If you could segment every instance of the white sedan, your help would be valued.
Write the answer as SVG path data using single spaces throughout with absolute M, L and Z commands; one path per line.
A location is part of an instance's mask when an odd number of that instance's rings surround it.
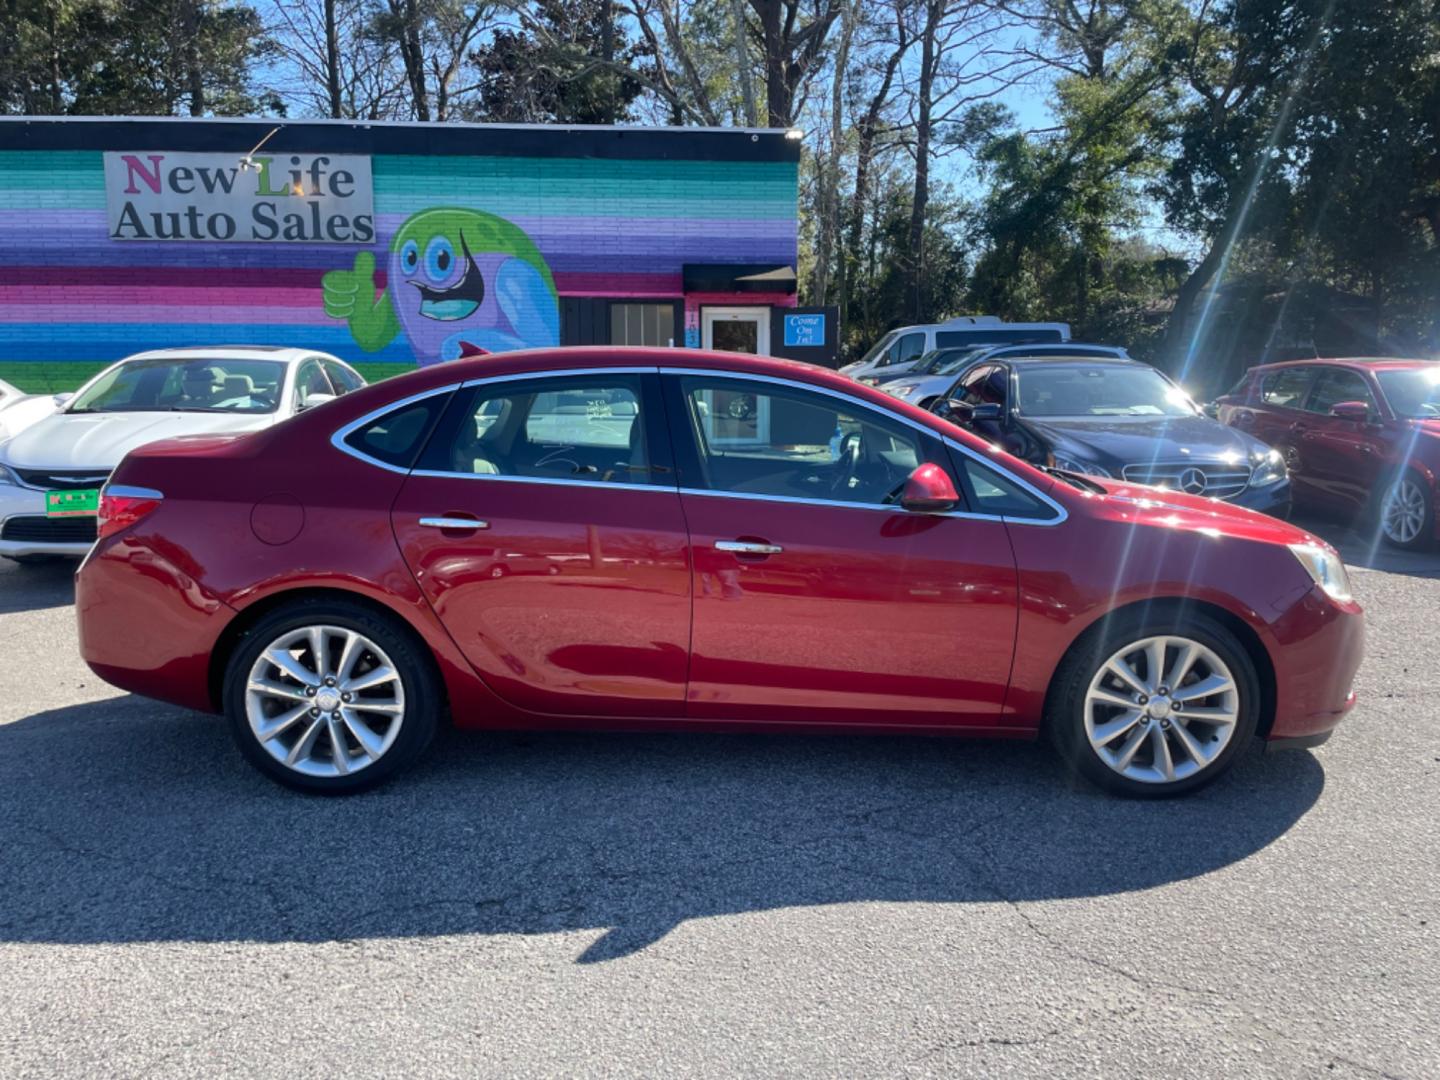
M 0 380 L 0 443 L 46 416 L 54 412 L 60 401 L 50 395 L 28 395 L 6 381 Z
M 309 350 L 258 346 L 154 350 L 123 359 L 95 376 L 57 410 L 0 443 L 0 556 L 28 563 L 54 556 L 83 557 L 95 539 L 99 489 L 127 452 L 148 443 L 183 435 L 238 433 L 258 430 L 366 385 L 361 376 L 338 358 Z

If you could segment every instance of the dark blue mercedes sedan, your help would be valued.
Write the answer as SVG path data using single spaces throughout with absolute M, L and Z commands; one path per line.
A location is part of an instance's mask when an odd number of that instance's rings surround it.
M 1224 500 L 1279 517 L 1289 514 L 1290 484 L 1283 455 L 1257 439 L 1206 417 L 1181 387 L 1150 365 L 1132 360 L 1025 357 L 979 364 L 962 376 L 948 397 L 937 402 L 934 410 L 1029 462 L 1062 470 L 1153 485 Z

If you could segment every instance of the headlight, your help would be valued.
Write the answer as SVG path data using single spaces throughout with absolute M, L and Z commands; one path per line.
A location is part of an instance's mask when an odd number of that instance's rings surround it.
M 913 385 L 904 385 L 891 389 L 890 392 L 893 396 L 904 398 L 909 397 L 915 390 L 917 386 Z
M 1338 554 L 1332 550 L 1311 544 L 1295 544 L 1287 546 L 1314 581 L 1333 599 L 1343 601 L 1351 599 L 1351 587 L 1346 569 Z
M 1260 458 L 1254 466 L 1250 481 L 1251 487 L 1260 487 L 1277 483 L 1287 478 L 1288 472 L 1283 455 L 1277 450 L 1271 449 Z
M 1100 466 L 1091 463 L 1083 462 L 1060 455 L 1052 455 L 1052 461 L 1053 467 L 1070 472 L 1107 478 L 1112 478 L 1112 474 Z
M 19 478 L 10 468 L 0 463 L 0 486 L 21 486 Z

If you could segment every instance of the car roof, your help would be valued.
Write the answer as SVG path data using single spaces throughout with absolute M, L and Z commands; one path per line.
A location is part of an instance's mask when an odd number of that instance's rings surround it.
M 437 363 L 352 391 L 344 400 L 377 408 L 406 397 L 454 384 L 504 376 L 612 368 L 662 368 L 708 370 L 742 376 L 770 377 L 815 385 L 895 411 L 923 418 L 928 427 L 937 427 L 937 417 L 831 369 L 800 361 L 736 353 L 682 348 L 603 346 L 572 346 L 504 352 Z M 939 432 L 953 438 L 954 434 L 943 429 Z
M 1073 364 L 1079 364 L 1153 368 L 1150 364 L 1129 357 L 1113 356 L 1098 356 L 1053 354 L 1004 357 L 993 357 L 1005 361 L 1013 366 L 1041 365 L 1061 361 Z M 993 358 L 989 355 L 979 358 L 982 363 Z
M 270 360 L 293 364 L 313 356 L 335 361 L 339 358 L 318 350 L 292 347 L 256 345 L 221 345 L 188 348 L 176 347 L 150 350 L 125 357 L 123 361 L 167 359 L 204 360 L 242 359 Z
M 1249 370 L 1256 371 L 1269 371 L 1300 367 L 1328 366 L 1378 370 L 1397 369 L 1406 370 L 1438 364 L 1440 360 L 1428 360 L 1417 358 L 1372 357 L 1318 357 L 1257 365 Z
M 1032 356 L 1041 357 L 1059 356 L 1069 353 L 1074 358 L 1106 358 L 1129 359 L 1128 355 L 1122 347 L 1092 343 L 1062 342 L 1019 342 L 987 346 L 981 346 L 987 357 L 1000 355 L 1012 351 L 1019 353 L 1028 350 L 1043 350 L 1043 352 L 1031 352 Z M 1092 350 L 1110 350 L 1096 357 Z

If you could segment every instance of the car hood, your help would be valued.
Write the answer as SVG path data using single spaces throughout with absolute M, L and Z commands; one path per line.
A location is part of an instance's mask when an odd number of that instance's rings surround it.
M 1020 420 L 1026 427 L 1056 448 L 1102 465 L 1124 465 L 1145 462 L 1211 462 L 1246 461 L 1269 450 L 1267 446 L 1253 437 L 1203 416 L 1157 417 L 1099 417 L 1031 418 L 1021 416 Z
M 1332 549 L 1328 542 L 1297 526 L 1259 512 L 1222 500 L 1101 478 L 1086 477 L 1104 492 L 1096 508 L 1104 516 L 1117 521 L 1184 532 L 1197 532 L 1216 539 L 1223 537 L 1239 538 L 1274 544 L 1302 544 Z
M 276 420 L 273 414 L 254 415 L 144 412 L 80 414 L 60 412 L 38 421 L 0 446 L 0 461 L 19 468 L 114 468 L 129 451 L 148 443 L 188 435 L 243 433 L 267 428 Z
M 33 396 L 19 398 L 0 408 L 0 443 L 10 438 L 55 412 L 56 407 L 52 398 L 48 396 Z

